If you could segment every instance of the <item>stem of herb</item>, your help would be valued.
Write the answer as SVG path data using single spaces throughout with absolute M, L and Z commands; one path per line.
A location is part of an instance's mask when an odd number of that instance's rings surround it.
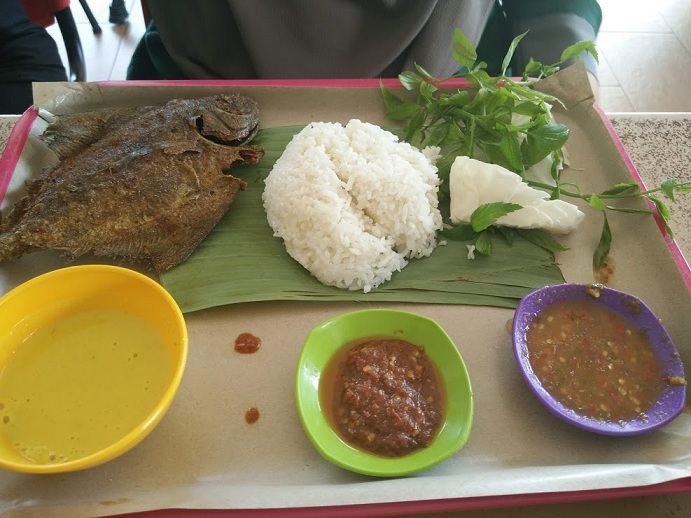
M 663 191 L 662 187 L 650 189 L 643 191 L 638 191 L 630 193 L 606 194 L 597 194 L 597 196 L 602 199 L 631 199 L 643 197 L 647 195 Z M 559 193 L 569 197 L 582 199 L 588 202 L 594 194 L 592 193 L 578 193 L 566 190 L 564 190 L 560 187 Z M 548 190 L 553 191 L 555 186 L 535 181 L 526 181 L 530 186 Z M 677 187 L 684 187 L 691 186 L 691 181 L 678 184 Z

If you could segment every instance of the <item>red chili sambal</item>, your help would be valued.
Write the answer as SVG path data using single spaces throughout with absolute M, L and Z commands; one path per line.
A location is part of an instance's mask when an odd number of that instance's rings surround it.
M 253 334 L 246 332 L 242 332 L 244 333 L 239 334 L 234 343 L 234 350 L 239 353 L 244 354 L 252 354 L 256 353 L 259 349 L 261 345 L 261 339 Z
M 526 335 L 530 364 L 545 389 L 565 406 L 586 417 L 615 422 L 645 416 L 645 412 L 651 407 L 660 395 L 664 383 L 662 367 L 644 331 L 634 326 L 623 316 L 597 303 L 586 300 L 582 301 L 562 301 L 546 307 L 532 322 Z
M 445 403 L 445 391 L 436 367 L 426 354 L 423 347 L 395 338 L 368 338 L 346 346 L 330 361 L 325 370 L 320 383 L 320 397 L 328 419 L 338 434 L 347 442 L 359 449 L 387 457 L 400 457 L 429 446 L 441 427 Z

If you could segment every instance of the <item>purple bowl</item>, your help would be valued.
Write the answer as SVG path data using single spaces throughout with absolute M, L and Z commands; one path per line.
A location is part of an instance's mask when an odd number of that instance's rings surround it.
M 660 398 L 646 413 L 647 418 L 637 417 L 627 421 L 606 421 L 582 415 L 562 404 L 545 389 L 530 365 L 526 335 L 531 322 L 546 306 L 564 300 L 588 300 L 601 304 L 623 316 L 638 328 L 646 330 L 647 337 L 661 362 L 664 376 L 685 378 L 682 361 L 671 339 L 659 320 L 641 300 L 629 294 L 596 284 L 559 284 L 539 289 L 525 296 L 519 303 L 514 316 L 512 333 L 514 354 L 522 376 L 530 389 L 538 399 L 552 414 L 569 423 L 585 430 L 606 435 L 629 436 L 643 434 L 659 428 L 676 418 L 684 408 L 686 393 L 686 384 L 664 383 Z M 598 298 L 588 293 L 593 290 L 600 293 Z M 630 311 L 635 306 L 637 311 Z

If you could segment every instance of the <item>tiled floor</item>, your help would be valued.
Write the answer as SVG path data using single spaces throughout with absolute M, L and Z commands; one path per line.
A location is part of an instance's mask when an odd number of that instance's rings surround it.
M 78 0 L 71 0 L 70 7 L 78 28 L 86 62 L 86 69 L 87 81 L 124 80 L 130 58 L 145 29 L 140 0 L 124 0 L 129 14 L 127 22 L 119 25 L 108 23 L 110 0 L 86 0 L 102 31 L 100 34 L 94 34 L 84 10 Z M 48 31 L 57 42 L 63 61 L 67 64 L 67 57 L 64 51 L 61 34 L 56 23 L 48 27 Z
M 603 12 L 603 22 L 597 44 L 600 54 L 600 82 L 599 103 L 606 112 L 691 112 L 691 96 L 688 91 L 691 86 L 691 0 L 600 0 Z M 103 31 L 100 35 L 94 35 L 81 5 L 75 0 L 71 8 L 78 26 L 87 63 L 87 80 L 91 81 L 124 79 L 130 56 L 145 29 L 140 0 L 125 0 L 130 16 L 127 24 L 113 25 L 108 22 L 110 0 L 87 0 Z M 60 44 L 61 40 L 57 26 L 53 25 L 48 30 Z
M 600 105 L 608 112 L 636 111 L 641 112 L 669 112 L 676 111 L 691 112 L 691 97 L 688 92 L 691 85 L 691 0 L 599 0 L 603 13 L 603 21 L 597 43 L 600 54 Z

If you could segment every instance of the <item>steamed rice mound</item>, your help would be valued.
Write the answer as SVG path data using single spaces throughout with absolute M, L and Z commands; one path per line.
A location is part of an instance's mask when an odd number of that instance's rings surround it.
M 324 284 L 367 292 L 391 278 L 393 272 L 401 270 L 410 259 L 429 256 L 436 246 L 436 234 L 443 224 L 438 207 L 438 170 L 422 152 L 377 126 L 352 119 L 347 125 L 320 122 L 310 124 L 292 139 L 266 179 L 263 201 L 269 223 L 275 235 L 283 239 L 287 252 Z

